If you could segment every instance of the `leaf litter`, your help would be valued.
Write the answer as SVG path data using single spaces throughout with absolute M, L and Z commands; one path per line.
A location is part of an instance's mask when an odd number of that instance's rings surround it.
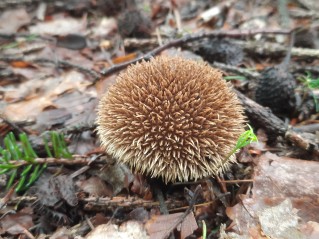
M 124 1 L 86 1 L 70 3 L 55 1 L 44 3 L 31 1 L 11 6 L 7 0 L 0 4 L 0 146 L 3 147 L 3 138 L 10 130 L 17 134 L 20 128 L 37 141 L 32 141 L 36 149 L 45 147 L 39 143 L 44 131 L 57 130 L 64 132 L 72 154 L 86 158 L 86 162 L 78 165 L 49 164 L 45 172 L 31 188 L 23 194 L 14 192 L 9 193 L 5 188 L 9 178 L 1 174 L 0 195 L 1 199 L 0 218 L 0 235 L 6 238 L 30 237 L 37 238 L 44 234 L 51 238 L 74 238 L 79 236 L 87 238 L 105 237 L 112 238 L 168 238 L 168 231 L 172 230 L 175 238 L 203 238 L 205 221 L 208 238 L 319 238 L 318 171 L 318 127 L 318 114 L 313 107 L 317 89 L 308 91 L 299 82 L 295 91 L 299 94 L 300 108 L 288 119 L 283 119 L 300 129 L 306 125 L 314 129 L 306 140 L 314 151 L 300 147 L 304 142 L 288 142 L 284 135 L 274 137 L 267 131 L 267 127 L 256 123 L 249 117 L 250 122 L 260 141 L 247 146 L 237 153 L 237 162 L 225 175 L 187 184 L 163 185 L 159 182 L 154 183 L 142 175 L 136 175 L 124 165 L 118 165 L 100 148 L 94 129 L 96 114 L 96 106 L 100 97 L 115 81 L 118 71 L 109 76 L 103 76 L 103 70 L 144 56 L 159 45 L 164 46 L 170 40 L 179 38 L 185 34 L 195 34 L 201 31 L 259 29 L 280 29 L 284 31 L 286 26 L 305 27 L 301 32 L 307 36 L 307 42 L 301 41 L 296 32 L 296 46 L 310 50 L 308 60 L 292 51 L 291 72 L 295 78 L 306 76 L 318 80 L 318 35 L 314 20 L 306 15 L 312 13 L 302 1 L 286 4 L 289 24 L 285 23 L 285 11 L 278 9 L 276 4 L 248 4 L 244 1 L 229 1 L 219 4 L 204 0 L 198 1 L 148 1 L 138 0 L 128 3 Z M 233 86 L 253 99 L 258 79 L 245 73 L 245 80 L 239 80 L 243 69 L 249 72 L 261 74 L 264 68 L 277 64 L 284 55 L 282 50 L 276 48 L 276 43 L 286 46 L 290 40 L 283 35 L 275 34 L 267 35 L 259 34 L 249 37 L 238 35 L 235 39 L 222 37 L 202 39 L 191 43 L 170 46 L 161 54 L 168 55 L 177 55 L 198 60 L 205 59 L 211 64 L 220 68 Z M 199 183 L 203 189 L 193 209 L 176 227 L 172 229 L 190 205 L 183 191 L 185 187 L 193 191 Z M 162 188 L 169 215 L 162 214 L 154 188 Z M 263 48 L 264 43 L 273 43 L 274 51 Z M 295 13 L 304 14 L 302 18 L 293 17 Z M 40 158 L 47 157 L 42 153 L 38 153 Z

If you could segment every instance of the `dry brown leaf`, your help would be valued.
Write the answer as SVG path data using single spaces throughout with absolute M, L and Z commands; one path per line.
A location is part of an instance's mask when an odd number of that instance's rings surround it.
M 24 120 L 33 121 L 42 110 L 47 107 L 52 106 L 52 101 L 51 101 L 45 97 L 39 97 L 39 98 L 27 100 L 11 104 L 10 104 L 4 109 L 4 113 L 9 120 L 14 121 L 22 121 Z
M 13 61 L 10 63 L 12 67 L 21 68 L 25 68 L 33 65 L 29 62 L 23 61 Z
M 131 220 L 137 220 L 135 221 L 145 222 L 149 219 L 150 215 L 150 213 L 143 207 L 138 207 L 134 209 L 128 214 L 128 215 Z
M 47 206 L 53 206 L 63 198 L 69 205 L 74 206 L 78 204 L 78 200 L 75 194 L 75 190 L 72 178 L 64 175 L 60 175 L 56 177 L 54 177 L 48 173 L 44 173 L 39 179 L 36 183 L 36 193 L 41 204 Z
M 88 179 L 81 182 L 78 182 L 77 185 L 85 192 L 89 193 L 90 196 L 96 196 L 100 197 L 111 196 L 113 195 L 113 192 L 111 188 L 102 181 L 99 177 L 93 176 Z
M 76 192 L 74 184 L 72 178 L 69 176 L 63 175 L 59 175 L 55 177 L 52 177 L 51 179 L 55 185 L 55 190 L 58 191 L 62 199 L 63 199 L 71 206 L 75 206 L 78 204 L 78 200 L 76 196 Z
M 35 25 L 34 26 L 30 26 L 29 31 L 30 29 L 30 33 L 42 35 L 66 35 L 71 33 L 75 33 L 79 34 L 79 33 L 84 31 L 85 29 L 85 25 L 82 20 L 76 19 L 69 17 L 63 17 L 65 18 L 60 18 L 54 19 L 51 21 L 43 22 L 39 22 Z
M 62 228 L 58 228 L 50 237 L 50 239 L 66 239 L 70 238 L 72 234 L 70 230 L 71 229 L 69 229 L 65 227 L 60 227 Z
M 8 34 L 12 33 L 16 33 L 19 28 L 31 22 L 31 18 L 24 8 L 20 8 L 22 9 L 8 10 L 2 13 L 2 15 L 0 17 L 0 33 L 4 33 Z
M 139 174 L 135 174 L 134 177 L 131 188 L 129 189 L 134 193 L 135 193 L 139 195 L 144 199 L 147 200 L 151 200 L 153 197 L 149 182 L 148 183 L 146 179 L 143 175 Z M 127 184 L 128 186 L 128 183 Z
M 169 236 L 168 232 L 173 230 L 177 223 L 183 215 L 183 213 L 173 213 L 175 214 L 163 215 L 155 215 L 146 223 L 145 227 L 152 239 L 164 239 L 168 237 Z M 177 226 L 177 230 L 180 231 L 181 235 L 180 239 L 183 239 L 192 234 L 194 230 L 196 230 L 198 227 L 193 213 L 191 211 L 186 217 L 183 221 L 182 223 Z
M 315 239 L 319 238 L 319 223 L 317 222 L 309 221 L 308 223 L 304 225 L 301 229 L 301 232 L 303 232 L 305 236 L 306 234 L 308 237 L 308 239 Z
M 226 213 L 233 221 L 234 226 L 232 228 L 236 233 L 241 235 L 252 236 L 251 232 L 258 232 L 272 238 L 314 238 L 309 236 L 316 233 L 316 226 L 312 227 L 310 222 L 319 222 L 319 205 L 318 201 L 319 187 L 318 183 L 319 179 L 318 170 L 319 172 L 319 162 L 313 161 L 308 161 L 283 157 L 279 157 L 274 154 L 267 153 L 259 158 L 255 171 L 253 191 L 253 197 L 250 198 L 246 195 L 241 195 L 241 203 L 238 204 L 231 208 L 227 208 Z M 307 226 L 311 230 L 306 230 Z
M 97 173 L 99 177 L 107 182 L 112 186 L 114 195 L 118 194 L 123 188 L 131 182 L 133 181 L 133 175 L 131 171 L 126 165 L 120 164 L 116 164 L 112 165 L 109 165 L 103 168 L 103 171 L 99 170 Z
M 84 123 L 83 121 L 89 121 L 93 122 L 95 118 L 94 109 L 96 102 L 94 101 L 96 93 L 95 89 L 92 87 L 88 90 L 89 85 L 91 84 L 84 75 L 75 71 L 67 71 L 57 78 L 50 77 L 41 80 L 39 79 L 30 80 L 22 83 L 14 90 L 8 91 L 5 94 L 5 100 L 8 102 L 16 102 L 7 105 L 4 110 L 6 117 L 12 121 L 23 120 L 38 120 L 38 127 L 44 130 L 52 126 L 52 125 L 65 123 L 70 125 Z M 51 108 L 54 112 L 49 112 Z M 46 113 L 42 111 L 47 110 Z
M 111 239 L 148 239 L 150 238 L 147 234 L 142 223 L 135 221 L 128 221 L 124 223 L 120 226 L 120 227 L 114 224 L 104 224 L 100 225 L 90 232 L 85 238 L 88 239 L 102 239 L 106 238 Z
M 129 54 L 128 54 L 124 56 L 119 56 L 115 58 L 112 59 L 112 61 L 114 64 L 118 64 L 123 63 L 127 61 L 129 61 L 135 59 L 137 57 L 137 53 L 131 53 Z
M 27 230 L 34 225 L 32 220 L 32 216 L 30 214 L 20 213 L 19 212 L 16 214 L 9 214 L 3 217 L 0 221 L 0 234 L 6 233 L 6 232 L 11 234 L 13 235 L 24 234 L 26 230 Z

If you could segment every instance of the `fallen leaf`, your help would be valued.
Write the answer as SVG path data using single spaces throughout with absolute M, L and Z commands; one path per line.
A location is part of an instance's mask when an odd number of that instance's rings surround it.
M 36 190 L 36 194 L 41 204 L 47 206 L 54 206 L 58 202 L 63 199 L 70 205 L 73 206 L 77 205 L 78 200 L 75 194 L 75 190 L 74 185 L 72 178 L 64 175 L 60 175 L 55 177 L 47 173 L 43 173 L 35 185 Z
M 152 239 L 164 239 L 168 237 L 169 236 L 168 232 L 173 231 L 173 230 L 177 223 L 183 215 L 183 213 L 174 213 L 176 214 L 162 215 L 155 215 L 146 223 L 145 227 Z M 182 222 L 182 223 L 177 226 L 177 230 L 180 231 L 181 235 L 180 239 L 183 239 L 192 234 L 194 230 L 196 230 L 198 227 L 193 213 L 191 211 L 186 217 Z
M 120 227 L 114 224 L 103 224 L 98 226 L 91 231 L 85 238 L 88 239 L 101 239 L 105 238 L 112 239 L 148 239 L 150 238 L 147 234 L 142 223 L 135 221 L 128 221 L 123 223 Z
M 298 230 L 299 218 L 297 215 L 297 210 L 293 208 L 291 200 L 287 199 L 278 205 L 273 207 L 267 208 L 261 211 L 258 216 L 262 231 L 266 235 L 271 238 L 302 238 L 302 233 Z
M 265 235 L 271 238 L 310 238 L 313 229 L 315 234 L 316 228 L 312 228 L 309 223 L 319 221 L 319 205 L 318 201 L 319 187 L 318 183 L 319 179 L 318 170 L 319 172 L 319 162 L 315 161 L 308 161 L 284 157 L 279 157 L 274 154 L 268 152 L 260 157 L 257 163 L 255 170 L 252 199 L 247 195 L 240 195 L 241 202 L 233 207 L 226 209 L 226 213 L 233 221 L 232 230 L 239 235 L 256 238 L 253 234 Z M 306 230 L 308 224 L 309 231 Z
M 128 214 L 128 215 L 131 220 L 137 220 L 135 221 L 145 222 L 149 219 L 150 215 L 150 213 L 143 207 L 139 207 L 134 209 Z
M 132 174 L 130 169 L 128 169 L 126 165 L 120 164 L 116 164 L 112 165 L 108 165 L 101 171 L 100 169 L 97 173 L 98 176 L 112 186 L 113 190 L 113 194 L 116 195 L 129 183 L 133 181 L 133 174 Z
M 114 64 L 118 64 L 122 63 L 135 59 L 137 57 L 137 53 L 132 53 L 128 54 L 124 56 L 120 56 L 112 59 L 112 61 Z
M 8 10 L 6 11 L 1 14 L 0 19 L 0 33 L 10 34 L 11 33 L 16 33 L 20 27 L 21 27 L 31 22 L 31 19 L 29 15 L 24 8 L 20 8 L 22 9 Z
M 19 212 L 15 214 L 9 214 L 0 219 L 0 234 L 7 233 L 9 233 L 13 235 L 24 234 L 26 230 L 30 229 L 33 225 L 32 216 L 29 214 L 21 213 Z
M 67 17 L 63 17 L 65 18 L 58 18 L 51 21 L 44 22 L 40 22 L 35 25 L 30 27 L 29 29 L 31 33 L 35 34 L 44 35 L 57 35 L 61 36 L 73 33 L 75 34 L 77 33 L 78 34 L 84 30 L 85 30 L 85 27 L 82 20 L 74 19 L 76 18 Z
M 9 63 L 11 64 L 11 66 L 18 68 L 24 68 L 28 67 L 32 65 L 30 62 L 22 61 L 13 61 Z
M 113 195 L 113 192 L 111 188 L 104 183 L 99 177 L 93 176 L 88 179 L 77 183 L 78 187 L 84 191 L 85 192 L 89 193 L 90 196 L 96 196 L 100 197 L 111 196 Z

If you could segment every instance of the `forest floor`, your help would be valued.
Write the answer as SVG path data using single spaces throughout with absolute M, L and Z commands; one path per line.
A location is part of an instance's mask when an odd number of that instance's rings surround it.
M 319 238 L 319 26 L 319 5 L 315 0 L 273 1 L 241 0 L 237 1 L 147 0 L 89 0 L 73 1 L 3 0 L 0 6 L 0 238 L 221 238 Z M 116 81 L 117 76 L 130 65 L 158 55 L 173 56 L 205 61 L 222 72 L 224 79 L 230 82 L 244 108 L 247 121 L 259 139 L 236 152 L 236 162 L 226 173 L 194 182 L 163 183 L 143 175 L 135 174 L 125 165 L 117 164 L 115 158 L 105 154 L 96 133 L 96 113 L 99 99 Z

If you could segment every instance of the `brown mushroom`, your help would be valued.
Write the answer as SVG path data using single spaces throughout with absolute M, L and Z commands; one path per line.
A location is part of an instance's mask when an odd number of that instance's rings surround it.
M 149 62 L 138 63 L 129 67 L 126 71 L 118 76 L 117 83 L 112 86 L 102 98 L 98 108 L 97 129 L 101 142 L 107 153 L 115 157 L 121 163 L 129 165 L 134 171 L 156 177 L 160 177 L 166 182 L 195 180 L 207 176 L 213 176 L 227 168 L 234 157 L 228 155 L 234 148 L 239 137 L 243 130 L 244 119 L 242 107 L 234 92 L 231 91 L 230 86 L 222 77 L 222 73 L 205 63 L 184 59 L 177 57 L 160 57 L 152 58 Z

